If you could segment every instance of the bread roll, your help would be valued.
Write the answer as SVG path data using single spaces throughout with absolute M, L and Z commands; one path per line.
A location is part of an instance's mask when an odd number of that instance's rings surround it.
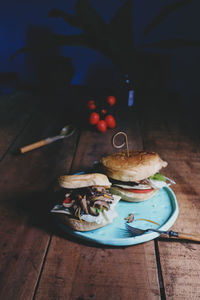
M 126 152 L 122 152 L 116 153 L 106 156 L 101 159 L 102 166 L 105 173 L 110 178 L 122 181 L 133 181 L 131 182 L 139 181 L 154 175 L 156 173 L 163 167 L 167 167 L 167 162 L 162 160 L 157 153 L 153 152 L 137 151 L 130 151 L 129 158 Z
M 85 187 L 92 186 L 101 186 L 110 187 L 111 185 L 106 175 L 98 173 L 94 173 L 90 174 L 72 175 L 69 175 L 61 176 L 58 181 L 59 181 L 59 185 L 64 188 L 72 189 Z
M 112 223 L 113 219 L 118 216 L 117 215 L 115 208 L 121 197 L 117 195 L 113 195 L 114 201 L 110 206 L 110 209 L 104 213 L 101 213 L 100 220 L 99 222 L 99 218 L 97 217 L 91 216 L 93 217 L 94 221 L 89 222 L 88 222 L 84 220 L 79 220 L 79 219 L 67 214 L 61 213 L 56 213 L 57 217 L 61 222 L 63 224 L 65 224 L 73 230 L 78 231 L 88 231 L 100 228 L 105 226 L 108 224 Z M 96 221 L 95 220 L 96 219 L 98 218 L 98 221 Z

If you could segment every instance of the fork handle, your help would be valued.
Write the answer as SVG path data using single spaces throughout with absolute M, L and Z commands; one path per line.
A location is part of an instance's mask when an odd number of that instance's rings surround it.
M 54 138 L 47 138 L 42 140 L 20 148 L 20 152 L 23 153 L 27 152 L 40 147 L 44 146 L 53 142 L 54 140 Z
M 182 232 L 178 233 L 178 238 L 180 239 L 184 239 L 189 240 L 196 241 L 200 242 L 200 235 L 193 233 L 180 233 Z
M 176 232 L 171 230 L 168 232 L 166 232 L 169 236 L 170 237 L 181 239 L 191 240 L 196 241 L 200 241 L 200 235 L 196 233 L 188 233 Z

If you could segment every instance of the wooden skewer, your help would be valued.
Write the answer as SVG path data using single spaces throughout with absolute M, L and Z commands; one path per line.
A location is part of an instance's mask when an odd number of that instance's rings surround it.
M 122 148 L 126 143 L 126 149 L 127 155 L 129 158 L 129 151 L 128 142 L 128 138 L 126 134 L 127 133 L 125 133 L 121 131 L 117 133 L 113 136 L 112 141 L 112 145 L 116 148 Z M 121 145 L 117 145 L 115 142 L 116 137 L 120 135 L 123 135 L 125 138 L 125 140 Z

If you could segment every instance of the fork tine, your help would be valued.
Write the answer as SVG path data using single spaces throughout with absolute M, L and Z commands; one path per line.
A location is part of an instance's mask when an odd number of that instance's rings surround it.
M 133 227 L 126 223 L 126 224 L 128 231 L 132 233 L 132 235 L 137 236 L 138 236 L 144 233 L 146 231 L 138 228 Z
M 128 230 L 120 228 L 120 229 L 117 230 L 117 235 L 118 237 L 122 237 L 127 238 L 125 237 L 129 238 L 127 237 L 132 237 L 132 233 Z

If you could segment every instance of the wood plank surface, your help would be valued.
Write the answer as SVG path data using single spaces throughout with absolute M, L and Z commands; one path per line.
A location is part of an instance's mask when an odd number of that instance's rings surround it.
M 79 128 L 73 136 L 69 138 L 30 152 L 23 155 L 13 155 L 14 150 L 31 143 L 56 134 L 67 122 L 71 122 L 74 117 L 64 105 L 62 110 L 46 109 L 44 101 L 44 106 L 37 107 L 38 99 L 18 98 L 14 103 L 13 98 L 0 99 L 0 113 L 1 121 L 0 133 L 2 137 L 0 141 L 0 218 L 0 299 L 10 300 L 49 299 L 71 299 L 75 300 L 92 299 L 100 300 L 105 299 L 168 299 L 177 300 L 200 299 L 199 281 L 200 275 L 200 265 L 199 260 L 200 252 L 199 243 L 161 239 L 142 244 L 126 247 L 115 247 L 98 245 L 82 241 L 67 235 L 56 227 L 49 215 L 49 211 L 52 205 L 54 185 L 58 176 L 88 169 L 105 154 L 115 151 L 111 144 L 111 139 L 114 133 L 123 130 L 129 135 L 129 149 L 144 149 L 158 152 L 162 158 L 170 164 L 161 172 L 177 182 L 172 187 L 177 197 L 180 212 L 178 218 L 173 227 L 175 231 L 196 232 L 200 233 L 199 217 L 200 213 L 200 159 L 200 136 L 197 129 L 188 118 L 187 111 L 182 108 L 176 99 L 164 99 L 158 103 L 150 102 L 140 103 L 135 112 L 129 114 L 122 112 L 118 113 L 117 128 L 100 133 L 82 124 L 83 119 L 79 119 Z
M 77 141 L 77 133 L 69 138 L 30 152 L 23 155 L 13 155 L 12 152 L 18 148 L 29 143 L 56 133 L 66 122 L 68 118 L 62 119 L 54 113 L 50 114 L 42 112 L 40 113 L 35 113 L 34 117 L 27 127 L 1 162 L 0 175 L 0 212 L 1 216 L 0 225 L 0 278 L 0 299 L 18 299 L 22 300 L 33 299 L 34 294 L 40 274 L 44 259 L 49 245 L 51 232 L 49 221 L 49 207 L 51 191 L 51 186 L 57 175 L 70 169 Z M 1 139 L 1 146 L 5 142 Z
M 159 289 L 157 279 L 157 275 L 153 242 L 150 242 L 144 245 L 138 245 L 131 247 L 108 248 L 103 246 L 97 247 L 81 244 L 76 241 L 67 240 L 66 237 L 53 237 L 42 276 L 36 296 L 36 299 L 95 299 L 99 300 L 106 299 L 160 299 L 159 294 Z
M 1 139 L 0 146 L 0 161 L 6 152 L 15 139 L 20 133 L 26 125 L 30 119 L 35 107 L 34 103 L 33 98 L 26 94 L 22 93 L 15 93 L 17 94 L 5 95 L 1 95 L 0 98 L 0 135 Z
M 145 148 L 151 150 L 157 151 L 162 157 L 168 161 L 168 167 L 161 172 L 176 181 L 176 185 L 171 185 L 176 195 L 179 206 L 179 216 L 172 229 L 182 232 L 195 232 L 200 234 L 200 225 L 199 221 L 200 209 L 200 171 L 200 136 L 196 126 L 193 126 L 192 121 L 189 117 L 186 110 L 179 105 L 176 105 L 169 100 L 169 104 L 164 111 L 160 107 L 148 106 L 148 113 L 143 111 L 141 115 L 141 127 Z M 161 264 L 164 287 L 167 299 L 200 299 L 199 279 L 200 275 L 200 266 L 199 262 L 200 252 L 199 244 L 182 242 L 173 242 L 159 241 L 158 246 Z
M 160 288 L 158 282 L 158 278 L 156 261 L 154 245 L 153 241 L 131 247 L 110 247 L 83 242 L 69 237 L 65 234 L 60 233 L 52 237 L 51 243 L 36 294 L 36 299 L 95 299 L 99 300 L 104 299 L 160 299 Z M 89 130 L 84 130 L 81 135 L 72 170 L 73 172 L 84 170 L 93 165 L 94 160 L 99 160 L 103 154 L 109 153 L 115 151 L 111 144 L 111 139 L 114 133 L 120 130 L 127 128 L 124 123 L 131 122 L 131 126 L 128 131 L 130 148 L 137 149 L 142 147 L 142 142 L 139 131 L 136 114 L 128 120 L 125 118 L 120 121 L 121 126 L 113 130 L 109 130 L 105 133 L 101 133 Z
M 184 300 L 188 299 L 195 300 L 200 299 L 200 287 L 199 283 L 200 273 L 200 249 L 199 244 L 192 243 L 178 242 L 163 242 L 159 242 L 159 248 L 161 259 L 162 271 L 164 280 L 164 284 L 166 296 L 167 299 L 180 300 L 184 299 Z

